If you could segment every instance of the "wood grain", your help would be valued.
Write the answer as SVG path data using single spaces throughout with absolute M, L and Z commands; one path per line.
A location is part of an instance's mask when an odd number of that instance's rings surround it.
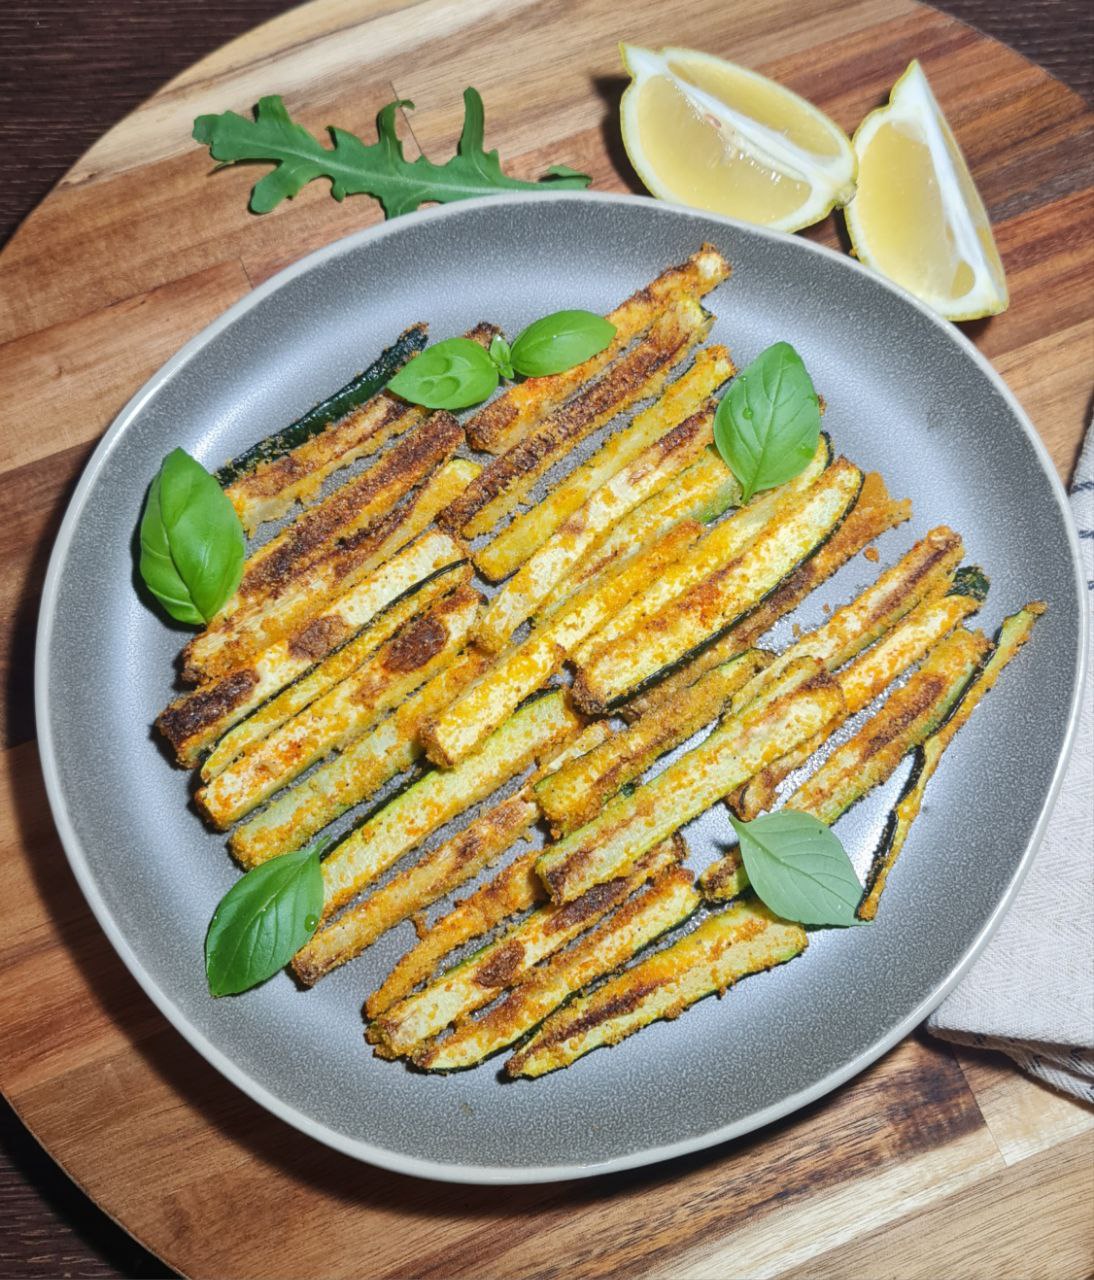
M 88 913 L 51 828 L 34 746 L 28 687 L 37 599 L 50 543 L 70 489 L 95 438 L 153 368 L 229 302 L 303 252 L 380 217 L 364 198 L 336 205 L 318 185 L 264 219 L 246 213 L 247 173 L 210 174 L 209 159 L 184 139 L 198 109 L 244 108 L 273 88 L 313 128 L 333 119 L 367 134 L 375 108 L 395 95 L 416 100 L 407 145 L 437 152 L 455 142 L 462 86 L 474 82 L 486 96 L 489 138 L 519 175 L 561 160 L 588 169 L 601 190 L 634 189 L 612 125 L 619 94 L 619 7 L 609 0 L 419 0 L 410 15 L 387 0 L 313 0 L 191 67 L 101 139 L 15 235 L 0 262 L 0 381 L 21 419 L 0 436 L 0 595 L 9 623 L 0 646 L 6 692 L 0 804 L 0 1083 L 20 1114 L 76 1179 L 166 1261 L 192 1275 L 466 1276 L 912 1274 L 904 1260 L 912 1247 L 919 1273 L 1084 1275 L 1094 1262 L 1094 1247 L 1081 1215 L 1091 1115 L 1012 1072 L 914 1036 L 836 1095 L 753 1137 L 657 1168 L 600 1180 L 505 1192 L 435 1186 L 372 1171 L 323 1149 L 277 1122 L 220 1079 L 165 1023 L 133 982 Z M 1088 406 L 1093 260 L 1089 237 L 1094 125 L 1081 100 L 1016 54 L 937 12 L 900 0 L 755 0 L 737 6 L 646 0 L 627 9 L 627 38 L 698 45 L 759 67 L 813 98 L 849 129 L 881 98 L 912 55 L 924 60 L 995 219 L 1014 298 L 1009 313 L 969 329 L 1029 408 L 1062 474 L 1074 458 Z M 832 221 L 809 234 L 838 245 Z

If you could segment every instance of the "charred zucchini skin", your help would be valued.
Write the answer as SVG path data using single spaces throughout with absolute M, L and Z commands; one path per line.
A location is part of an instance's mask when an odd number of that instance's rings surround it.
M 294 422 L 253 445 L 221 467 L 215 474 L 217 481 L 225 488 L 261 465 L 283 456 L 377 394 L 406 362 L 426 346 L 427 326 L 418 322 L 406 330 L 363 371 L 337 391 L 309 410 Z

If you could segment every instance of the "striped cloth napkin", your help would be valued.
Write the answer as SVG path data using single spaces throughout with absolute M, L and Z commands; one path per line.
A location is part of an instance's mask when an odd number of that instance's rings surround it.
M 1011 1056 L 1022 1069 L 1060 1090 L 1094 1104 L 1094 676 L 1094 660 L 1088 668 L 1077 737 L 1065 779 L 1039 851 L 1015 901 L 970 973 L 928 1020 L 928 1029 L 945 1040 L 1000 1050 Z M 1094 636 L 1094 426 L 1086 438 L 1071 490 L 1072 509 L 1079 533 L 1091 631 Z

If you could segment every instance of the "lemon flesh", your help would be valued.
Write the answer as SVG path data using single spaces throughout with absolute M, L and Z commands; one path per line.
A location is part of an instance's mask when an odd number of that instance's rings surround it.
M 1003 311 L 1009 303 L 1005 277 L 985 208 L 958 145 L 918 62 L 913 62 L 893 89 L 888 105 L 869 115 L 854 136 L 859 165 L 858 190 L 844 213 L 857 256 L 951 320 L 973 319 Z
M 624 44 L 623 59 L 632 79 L 621 103 L 621 129 L 627 154 L 642 181 L 655 196 L 783 230 L 792 231 L 822 219 L 834 205 L 845 203 L 854 192 L 855 156 L 849 139 L 834 122 L 801 97 L 757 73 L 698 51 L 670 48 L 657 52 Z

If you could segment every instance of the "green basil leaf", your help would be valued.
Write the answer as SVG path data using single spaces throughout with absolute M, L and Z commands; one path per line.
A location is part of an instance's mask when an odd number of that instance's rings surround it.
M 470 339 L 459 337 L 443 341 L 429 347 L 409 361 L 388 383 L 388 390 L 413 403 L 434 409 L 459 410 L 483 401 L 496 389 L 499 379 L 498 367 L 484 348 Z
M 736 377 L 719 404 L 714 423 L 714 439 L 720 454 L 742 485 L 743 501 L 748 501 L 754 493 L 780 485 L 798 475 L 814 456 L 820 433 L 819 400 L 810 377 L 797 351 L 787 342 L 774 343 Z
M 214 996 L 237 994 L 263 982 L 281 969 L 312 936 L 318 924 L 324 896 L 320 856 L 328 841 L 321 841 L 309 847 L 271 859 L 246 873 L 222 898 L 213 915 L 205 941 L 205 969 L 210 993 Z
M 616 327 L 601 316 L 585 310 L 564 310 L 542 317 L 524 329 L 511 345 L 511 362 L 516 372 L 527 377 L 545 376 L 566 371 L 604 350 L 615 336 Z
M 166 457 L 150 487 L 140 528 L 140 574 L 145 584 L 173 619 L 200 626 L 208 622 L 235 591 L 241 578 L 245 554 L 245 539 L 240 520 L 228 497 L 212 475 L 182 449 L 175 449 Z
M 514 376 L 514 371 L 511 360 L 511 353 L 509 344 L 501 334 L 495 334 L 491 341 L 488 351 L 490 357 L 503 377 L 512 380 Z
M 807 925 L 850 926 L 859 923 L 855 915 L 863 891 L 846 851 L 829 827 L 815 817 L 791 810 L 781 810 L 744 823 L 731 816 L 731 821 L 739 837 L 741 854 L 750 883 L 761 900 L 780 917 Z

